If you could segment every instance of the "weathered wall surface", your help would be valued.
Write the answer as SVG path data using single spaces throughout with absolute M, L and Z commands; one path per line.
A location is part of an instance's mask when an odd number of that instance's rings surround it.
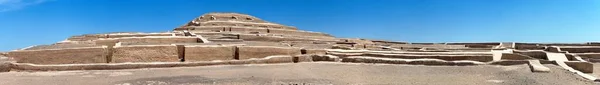
M 196 37 L 129 37 L 125 38 L 119 38 L 118 41 L 122 42 L 127 45 L 145 44 L 163 44 L 180 43 L 196 43 L 198 42 L 198 38 Z
M 221 60 L 234 60 L 235 58 L 235 47 L 233 46 L 228 46 L 208 45 L 196 45 L 194 46 L 185 46 L 185 61 L 202 61 Z
M 85 35 L 73 36 L 67 39 L 67 40 L 76 41 L 80 41 L 95 40 L 101 38 L 107 38 L 109 37 L 105 34 L 88 34 L 90 35 Z
M 571 53 L 600 53 L 600 47 L 580 47 L 574 48 L 564 47 L 559 48 L 562 50 L 560 51 L 567 51 Z
M 303 55 L 304 54 L 319 54 L 323 55 L 327 53 L 327 50 L 323 49 L 304 49 L 301 51 L 304 51 Z
M 105 54 L 107 53 L 107 48 L 103 47 L 87 47 L 85 48 L 79 48 L 59 49 L 37 50 L 29 50 L 13 51 L 8 53 L 8 57 L 11 57 L 15 59 L 19 63 L 23 63 L 44 64 L 73 64 L 94 63 L 106 63 L 107 61 Z
M 263 58 L 268 56 L 277 55 L 297 55 L 301 54 L 301 52 L 300 48 L 286 47 L 280 47 L 262 46 L 238 46 L 237 48 L 238 52 L 238 56 L 240 60 L 244 59 L 257 58 Z
M 534 58 L 543 59 L 547 59 L 547 55 L 546 54 L 544 51 L 514 51 L 514 53 L 516 53 L 526 55 Z
M 330 36 L 330 35 L 322 33 L 314 32 L 297 31 L 295 30 L 287 30 L 273 29 L 269 29 L 269 33 L 274 34 L 292 35 L 297 36 Z
M 111 60 L 112 63 L 133 62 L 179 62 L 180 60 L 178 56 L 178 51 L 176 46 L 174 45 L 153 45 L 149 46 L 117 46 L 114 48 L 114 52 L 112 57 Z
M 115 38 L 130 37 L 138 37 L 153 36 L 171 36 L 175 33 L 129 33 L 127 34 L 108 34 L 108 38 Z
M 528 43 L 515 43 L 515 48 L 518 49 L 544 49 L 544 47 L 540 46 L 536 45 L 538 44 Z

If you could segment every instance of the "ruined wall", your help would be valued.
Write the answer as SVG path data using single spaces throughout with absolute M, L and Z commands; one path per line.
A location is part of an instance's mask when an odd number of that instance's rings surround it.
M 259 58 L 263 58 L 267 56 L 278 55 L 297 55 L 301 54 L 301 50 L 300 48 L 286 47 L 281 47 L 263 46 L 239 46 L 237 47 L 238 55 L 238 59 L 243 60 L 241 59 Z
M 86 35 L 83 35 L 73 36 L 67 39 L 67 40 L 76 41 L 82 41 L 95 40 L 101 38 L 107 38 L 109 37 L 105 34 L 90 34 Z
M 106 54 L 108 52 L 106 47 L 87 47 L 85 48 L 80 48 L 58 49 L 36 50 L 29 50 L 13 51 L 8 53 L 8 57 L 11 57 L 16 59 L 18 63 L 23 63 L 44 64 L 73 64 L 94 63 L 107 63 Z
M 178 50 L 176 46 L 174 45 L 151 45 L 137 46 L 133 45 L 135 46 L 115 46 L 113 55 L 111 59 L 111 63 L 133 62 L 179 62 L 180 60 L 178 54 Z
M 239 37 L 239 39 L 242 39 L 248 41 L 269 41 L 273 42 L 290 41 L 315 41 L 314 39 L 300 38 L 289 37 L 275 36 L 262 35 L 252 34 L 240 34 Z
M 577 47 L 573 48 L 565 47 L 560 47 L 561 51 L 567 51 L 571 53 L 600 53 L 600 47 Z
M 235 46 L 228 46 L 210 45 L 195 45 L 191 46 L 185 46 L 185 61 L 203 61 L 222 60 L 234 60 L 235 58 Z
M 124 45 L 128 45 L 153 44 L 164 44 L 181 43 L 196 43 L 200 40 L 196 37 L 128 37 L 126 38 L 122 38 L 116 39 L 120 42 L 123 42 Z
M 292 35 L 295 36 L 330 36 L 330 35 L 322 33 L 314 32 L 299 31 L 295 30 L 289 30 L 273 29 L 269 29 L 269 33 L 274 34 Z
M 130 37 L 139 37 L 154 36 L 171 36 L 175 33 L 126 33 L 126 34 L 124 33 L 122 34 L 108 34 L 108 38 L 115 38 Z

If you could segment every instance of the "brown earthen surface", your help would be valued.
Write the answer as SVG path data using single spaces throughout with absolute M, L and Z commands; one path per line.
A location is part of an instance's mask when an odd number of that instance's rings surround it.
M 136 62 L 179 62 L 180 60 L 178 56 L 178 54 L 177 47 L 173 45 L 157 45 L 155 46 L 133 46 L 115 47 L 114 52 L 111 63 Z
M 268 56 L 277 55 L 297 55 L 301 54 L 301 49 L 292 47 L 280 47 L 262 46 L 239 46 L 237 47 L 239 59 L 243 59 L 258 58 L 263 58 Z
M 60 49 L 38 50 L 31 50 L 13 51 L 8 53 L 8 56 L 17 60 L 18 63 L 24 63 L 45 64 L 72 64 L 93 63 L 105 63 L 107 62 L 106 55 L 105 55 L 107 52 L 106 48 L 102 47 L 90 47 L 88 48 L 82 48 Z
M 199 45 L 195 45 L 197 46 L 186 46 L 185 49 L 185 61 L 192 61 L 190 62 L 197 61 L 203 61 L 222 60 L 231 60 L 235 59 L 235 46 L 228 46 L 208 45 L 203 45 L 205 46 Z

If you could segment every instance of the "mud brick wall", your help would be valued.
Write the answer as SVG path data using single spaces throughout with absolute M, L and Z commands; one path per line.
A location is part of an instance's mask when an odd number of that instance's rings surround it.
M 561 51 L 567 51 L 571 53 L 600 53 L 600 47 L 596 47 L 584 48 L 571 48 L 561 47 L 561 49 L 560 47 Z
M 288 47 L 280 47 L 262 46 L 238 46 L 237 48 L 237 52 L 238 58 L 236 59 L 244 60 L 242 59 L 259 58 L 263 58 L 268 56 L 277 55 L 297 55 L 301 54 L 301 50 L 300 48 Z
M 95 63 L 106 63 L 107 61 L 106 56 L 107 52 L 108 52 L 106 47 L 87 47 L 85 48 L 79 48 L 59 49 L 37 50 L 29 50 L 13 51 L 8 53 L 8 56 L 13 58 L 17 60 L 18 63 L 23 63 L 44 64 L 74 64 Z
M 92 34 L 88 35 L 85 35 L 73 36 L 67 39 L 67 40 L 76 41 L 80 41 L 95 40 L 101 38 L 107 38 L 109 37 L 105 34 Z
M 234 60 L 235 58 L 235 46 L 228 46 L 210 45 L 195 45 L 190 46 L 185 46 L 185 50 L 184 55 L 185 61 L 203 61 L 222 60 Z
M 118 39 L 118 41 L 129 44 L 163 44 L 180 43 L 196 43 L 198 42 L 198 38 L 194 37 L 131 37 L 129 38 L 122 38 Z
M 314 41 L 313 39 L 303 38 L 289 37 L 275 36 L 263 35 L 259 35 L 261 36 L 254 34 L 240 34 L 239 37 L 239 39 L 242 39 L 248 41 L 269 41 L 273 42 L 290 41 Z
M 171 36 L 174 34 L 172 33 L 140 33 L 138 34 L 110 34 L 109 33 L 108 38 L 115 38 L 130 37 L 138 37 L 153 36 Z
M 298 30 L 287 30 L 273 29 L 269 29 L 269 33 L 274 34 L 292 35 L 297 36 L 330 36 L 330 35 L 322 33 L 314 32 L 296 31 Z
M 111 61 L 112 59 L 111 63 L 134 62 L 179 62 L 180 60 L 178 54 L 178 50 L 176 46 L 174 45 L 149 45 L 139 46 L 133 45 L 131 46 L 117 46 L 114 48 L 114 52 Z

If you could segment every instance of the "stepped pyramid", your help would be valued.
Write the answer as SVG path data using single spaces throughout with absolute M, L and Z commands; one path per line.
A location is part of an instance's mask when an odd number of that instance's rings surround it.
M 352 38 L 337 38 L 325 33 L 305 31 L 300 28 L 274 23 L 249 15 L 237 13 L 208 13 L 200 16 L 179 27 L 175 28 L 168 32 L 145 33 L 131 32 L 121 32 L 97 34 L 90 34 L 73 36 L 63 41 L 48 45 L 37 45 L 0 54 L 0 62 L 6 61 L 7 57 L 12 59 L 14 65 L 13 69 L 28 70 L 61 70 L 142 68 L 146 65 L 146 67 L 164 67 L 229 64 L 281 63 L 323 61 L 342 62 L 377 63 L 432 65 L 473 65 L 490 64 L 494 65 L 517 64 L 528 64 L 520 62 L 527 62 L 537 68 L 546 69 L 540 63 L 555 61 L 562 66 L 588 73 L 592 71 L 588 61 L 599 61 L 600 46 L 597 42 L 585 43 L 527 43 L 505 42 L 463 43 L 414 43 Z M 76 67 L 61 66 L 47 67 L 36 65 L 54 65 L 57 64 L 84 64 Z M 169 62 L 168 64 L 144 64 L 150 62 Z M 130 63 L 141 63 L 140 66 L 126 66 Z

